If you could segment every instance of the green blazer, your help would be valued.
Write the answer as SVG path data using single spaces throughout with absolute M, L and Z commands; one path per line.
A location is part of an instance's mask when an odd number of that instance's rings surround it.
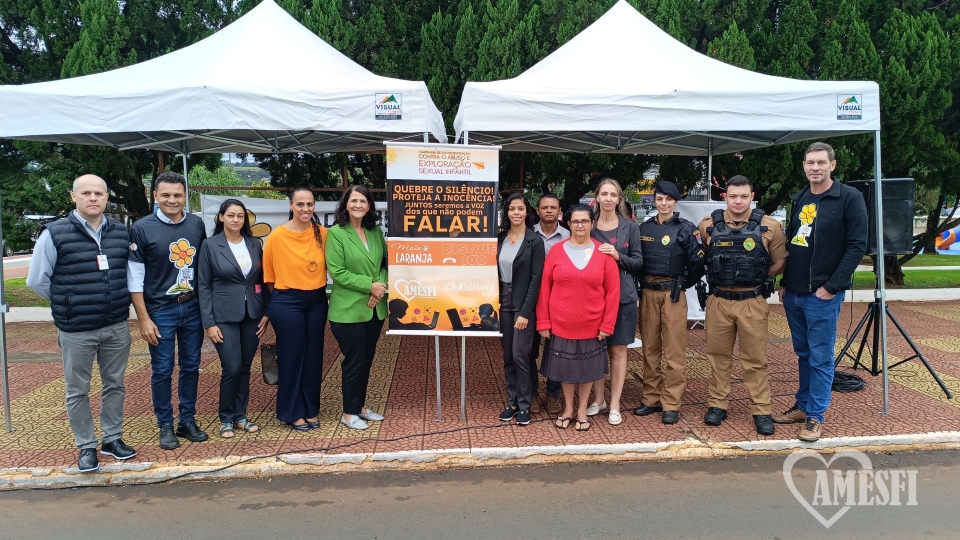
M 325 246 L 326 262 L 333 284 L 328 313 L 328 319 L 333 322 L 344 323 L 353 323 L 366 322 L 371 319 L 372 311 L 367 305 L 371 292 L 372 283 L 376 282 L 387 283 L 387 269 L 385 264 L 386 246 L 381 227 L 365 230 L 369 251 L 363 244 L 353 227 L 349 223 L 346 227 L 338 225 L 329 228 Z M 383 297 L 375 308 L 377 318 L 383 320 L 387 314 L 387 298 Z

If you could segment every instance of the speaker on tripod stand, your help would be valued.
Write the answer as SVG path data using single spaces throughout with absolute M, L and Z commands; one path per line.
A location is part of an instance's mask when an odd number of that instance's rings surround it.
M 869 229 L 867 254 L 878 257 L 911 253 L 913 248 L 914 180 L 910 178 L 883 178 L 883 253 L 877 253 L 876 228 L 875 180 L 852 181 L 847 184 L 863 193 L 868 213 Z M 881 312 L 879 301 L 874 300 L 868 306 L 865 314 L 836 358 L 835 368 L 845 356 L 853 360 L 854 371 L 860 366 L 874 376 L 882 373 L 879 363 L 878 351 L 880 346 L 880 328 L 878 317 L 887 317 L 912 349 L 914 355 L 888 366 L 888 370 L 916 358 L 920 360 L 950 400 L 953 396 L 886 304 L 885 314 Z M 872 338 L 871 363 L 869 367 L 860 361 L 869 338 Z M 849 350 L 862 330 L 863 334 L 856 355 L 851 354 Z M 875 288 L 879 292 L 881 276 L 877 275 Z M 873 271 L 876 275 L 876 264 Z

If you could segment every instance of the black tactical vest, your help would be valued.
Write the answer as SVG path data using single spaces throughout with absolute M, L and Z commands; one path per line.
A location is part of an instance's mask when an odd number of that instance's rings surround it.
M 643 274 L 668 277 L 675 277 L 683 275 L 686 267 L 686 251 L 677 241 L 677 237 L 684 224 L 679 218 L 675 217 L 667 223 L 662 225 L 655 223 L 654 218 L 639 225 L 644 266 L 643 265 Z
M 706 274 L 708 283 L 715 287 L 755 287 L 761 285 L 767 276 L 771 260 L 762 240 L 762 234 L 768 227 L 760 225 L 765 212 L 759 209 L 751 211 L 748 224 L 738 230 L 728 227 L 723 218 L 723 210 L 717 210 L 712 213 L 713 225 L 707 229 L 710 236 L 710 241 L 706 256 Z
M 129 319 L 130 296 L 126 283 L 128 251 L 130 243 L 128 231 L 122 224 L 104 217 L 106 221 L 101 231 L 101 241 L 99 249 L 95 240 L 81 228 L 85 226 L 73 214 L 57 221 L 47 227 L 52 241 L 57 251 L 57 261 L 51 277 L 51 309 L 55 324 L 61 331 L 72 332 L 96 330 Z M 101 253 L 107 256 L 109 269 L 100 271 L 96 257 Z

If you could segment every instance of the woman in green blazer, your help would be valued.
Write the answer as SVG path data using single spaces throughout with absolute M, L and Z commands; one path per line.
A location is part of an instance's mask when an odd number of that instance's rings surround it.
M 382 231 L 377 224 L 377 217 L 371 192 L 364 186 L 355 185 L 348 188 L 340 199 L 335 212 L 335 225 L 328 230 L 326 256 L 328 271 L 333 281 L 328 316 L 332 332 L 343 354 L 342 373 L 343 413 L 340 421 L 350 428 L 360 430 L 368 428 L 366 421 L 381 421 L 384 417 L 364 405 L 368 382 L 376 347 L 387 312 L 387 302 L 383 298 L 386 292 L 387 273 L 386 258 L 386 246 Z

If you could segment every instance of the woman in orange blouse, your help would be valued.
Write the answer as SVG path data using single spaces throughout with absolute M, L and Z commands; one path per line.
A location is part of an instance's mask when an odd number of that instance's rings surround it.
M 278 371 L 277 418 L 300 432 L 320 427 L 318 419 L 322 373 L 324 328 L 326 324 L 328 307 L 325 289 L 327 281 L 325 254 L 327 230 L 320 225 L 318 216 L 314 213 L 315 201 L 311 189 L 300 187 L 291 192 L 289 221 L 274 230 L 266 240 L 263 257 L 263 272 L 265 285 L 272 291 L 267 311 L 277 336 Z

